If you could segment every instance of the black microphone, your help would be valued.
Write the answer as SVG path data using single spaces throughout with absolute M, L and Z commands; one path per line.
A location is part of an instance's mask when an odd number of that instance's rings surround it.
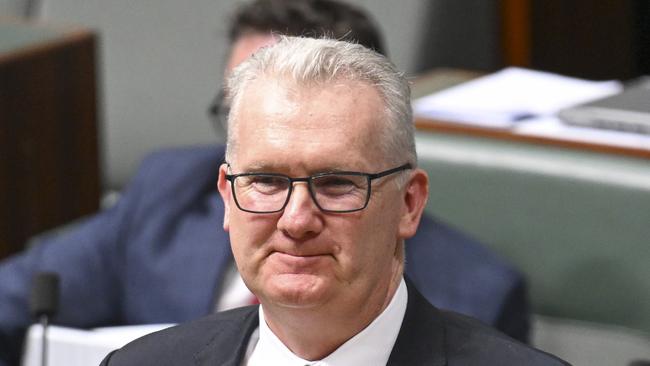
M 47 366 L 47 331 L 51 318 L 55 315 L 58 310 L 59 294 L 59 275 L 53 272 L 41 272 L 36 274 L 33 280 L 30 301 L 30 313 L 41 323 L 42 329 L 41 366 Z

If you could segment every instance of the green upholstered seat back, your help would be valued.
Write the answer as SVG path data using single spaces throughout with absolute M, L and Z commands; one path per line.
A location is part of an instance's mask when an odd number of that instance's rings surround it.
M 650 333 L 650 160 L 638 159 L 543 146 L 443 134 L 419 133 L 417 138 L 420 164 L 430 175 L 430 197 L 426 210 L 476 237 L 513 262 L 528 276 L 533 309 L 536 313 L 626 326 Z

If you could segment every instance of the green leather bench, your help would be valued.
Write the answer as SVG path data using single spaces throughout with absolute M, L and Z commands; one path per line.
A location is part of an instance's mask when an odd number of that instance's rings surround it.
M 533 310 L 539 314 L 624 326 L 650 334 L 650 160 L 553 147 L 442 133 L 418 132 L 417 138 L 420 166 L 429 172 L 430 194 L 427 210 L 479 239 L 516 264 L 528 277 Z
M 430 174 L 430 195 L 426 210 L 479 239 L 520 268 L 527 276 L 534 315 L 532 341 L 535 346 L 564 358 L 575 365 L 603 366 L 632 364 L 636 360 L 650 361 L 650 160 L 646 159 L 610 155 L 555 147 L 437 132 L 418 132 L 417 139 L 420 166 Z

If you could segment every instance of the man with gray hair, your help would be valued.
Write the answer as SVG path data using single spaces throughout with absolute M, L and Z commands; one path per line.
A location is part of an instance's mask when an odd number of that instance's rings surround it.
M 441 311 L 430 305 L 404 277 L 404 239 L 414 236 L 428 196 L 428 174 L 417 168 L 408 82 L 386 58 L 361 46 L 333 40 L 284 37 L 277 44 L 261 50 L 234 71 L 227 85 L 232 108 L 229 117 L 227 160 L 220 168 L 218 188 L 225 204 L 224 228 L 229 232 L 235 261 L 247 287 L 258 297 L 261 305 L 254 305 L 217 314 L 146 336 L 107 356 L 103 365 L 467 365 L 560 365 L 564 362 L 520 343 L 472 319 L 454 313 Z

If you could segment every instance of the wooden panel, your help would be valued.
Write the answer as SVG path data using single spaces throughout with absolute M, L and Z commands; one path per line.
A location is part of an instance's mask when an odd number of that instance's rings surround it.
M 74 31 L 44 43 L 22 48 L 0 55 L 0 258 L 21 250 L 28 238 L 38 233 L 65 223 L 75 218 L 94 212 L 98 209 L 100 188 L 98 162 L 98 146 L 96 118 L 95 38 L 93 34 L 85 31 Z
M 557 73 L 591 79 L 626 79 L 634 76 L 638 71 L 634 51 L 635 33 L 635 16 L 631 0 L 574 0 L 570 1 L 560 0 L 534 0 L 532 7 L 531 29 L 532 33 L 531 64 L 533 68 L 552 71 Z
M 530 9 L 530 0 L 500 0 L 501 28 L 502 57 L 504 63 L 511 66 L 530 67 L 531 60 L 530 52 L 531 48 Z
M 499 2 L 501 18 L 502 61 L 505 66 L 521 66 L 589 79 L 628 79 L 648 72 L 649 64 L 648 57 L 649 49 L 647 32 L 650 7 L 648 0 L 603 0 L 599 1 L 585 0 L 502 0 Z

